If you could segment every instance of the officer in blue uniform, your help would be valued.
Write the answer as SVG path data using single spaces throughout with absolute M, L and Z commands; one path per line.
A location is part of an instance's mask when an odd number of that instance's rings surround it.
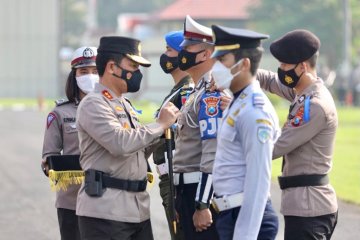
M 213 25 L 212 29 L 215 37 L 215 51 L 212 56 L 218 59 L 212 70 L 212 75 L 218 87 L 229 88 L 234 95 L 234 99 L 223 115 L 223 119 L 218 132 L 218 143 L 213 172 L 214 197 L 212 203 L 219 213 L 216 226 L 221 240 L 239 239 L 243 240 L 268 239 L 275 239 L 278 228 L 278 219 L 269 200 L 270 192 L 272 152 L 275 142 L 280 134 L 280 130 L 277 115 L 270 101 L 260 88 L 259 84 L 255 77 L 262 53 L 261 40 L 269 37 L 266 35 L 247 30 L 230 28 Z

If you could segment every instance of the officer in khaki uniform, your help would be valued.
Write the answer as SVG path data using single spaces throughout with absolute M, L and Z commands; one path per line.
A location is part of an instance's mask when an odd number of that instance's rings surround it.
M 316 76 L 316 62 L 321 41 L 312 33 L 306 30 L 295 30 L 286 34 L 281 38 L 273 42 L 270 47 L 271 54 L 281 63 L 277 74 L 266 71 L 259 71 L 256 78 L 261 82 L 261 87 L 286 99 L 291 102 L 288 118 L 282 129 L 282 134 L 274 146 L 273 159 L 283 156 L 283 171 L 279 181 L 282 192 L 281 212 L 285 219 L 285 240 L 310 239 L 330 239 L 336 225 L 338 206 L 335 192 L 329 181 L 328 175 L 331 169 L 335 136 L 338 123 L 337 113 L 333 98 L 321 79 Z
M 168 95 L 167 95 L 163 101 L 162 106 L 171 101 L 179 110 L 186 100 L 187 96 L 193 89 L 193 83 L 189 74 L 179 69 L 178 64 L 178 54 L 183 48 L 179 46 L 184 39 L 183 31 L 173 31 L 165 34 L 166 50 L 160 57 L 160 65 L 165 74 L 171 74 L 175 84 Z M 171 237 L 173 239 L 183 239 L 183 235 L 180 227 L 178 223 L 176 235 L 173 228 L 171 216 L 170 201 L 173 201 L 173 196 L 171 196 L 169 175 L 168 172 L 168 163 L 165 140 L 163 138 L 160 145 L 153 151 L 153 158 L 160 179 L 159 187 L 169 226 Z M 171 145 L 173 149 L 175 148 L 174 135 L 172 131 L 172 143 Z
M 79 226 L 82 239 L 97 239 L 101 240 L 112 239 L 153 239 L 150 220 L 149 195 L 146 191 L 147 180 L 146 175 L 147 171 L 146 148 L 157 141 L 167 128 L 175 122 L 179 111 L 174 105 L 170 103 L 161 110 L 157 122 L 142 126 L 135 111 L 128 100 L 122 96 L 127 92 L 135 92 L 139 90 L 142 77 L 139 66 L 149 67 L 150 63 L 141 56 L 140 43 L 137 39 L 122 37 L 102 37 L 98 48 L 97 67 L 100 78 L 100 84 L 96 85 L 94 93 L 88 94 L 80 103 L 77 115 L 77 126 L 79 133 L 79 137 L 81 154 L 80 163 L 85 172 L 85 182 L 79 190 L 76 212 L 79 217 Z
M 188 15 L 185 20 L 184 29 L 184 40 L 182 44 L 183 48 L 180 52 L 178 58 L 179 64 L 179 68 L 189 73 L 193 80 L 195 85 L 195 89 L 188 97 L 181 109 L 181 114 L 178 120 L 175 143 L 176 147 L 173 161 L 174 167 L 174 183 L 176 187 L 176 209 L 179 215 L 180 224 L 184 233 L 185 239 L 193 240 L 207 239 L 205 240 L 218 239 L 214 223 L 216 219 L 216 214 L 210 206 L 210 200 L 213 194 L 212 185 L 212 176 L 211 176 L 216 147 L 216 131 L 217 127 L 219 110 L 217 104 L 219 99 L 215 97 L 211 110 L 215 113 L 214 122 L 212 129 L 208 128 L 203 129 L 203 125 L 199 123 L 200 109 L 200 103 L 211 78 L 210 71 L 215 61 L 211 56 L 214 49 L 212 38 L 212 32 L 210 28 L 203 26 L 196 22 Z M 207 130 L 212 131 L 211 137 L 206 139 L 201 137 Z
M 99 78 L 97 73 L 95 60 L 98 50 L 94 47 L 81 47 L 74 52 L 71 63 L 71 71 L 68 77 L 65 90 L 68 101 L 60 100 L 56 101 L 56 107 L 48 114 L 44 138 L 42 156 L 43 160 L 42 167 L 46 175 L 48 175 L 48 166 L 47 157 L 55 155 L 80 155 L 76 124 L 76 114 L 79 102 L 85 95 L 93 90 L 95 84 Z M 66 190 L 60 189 L 56 194 L 56 205 L 61 237 L 62 240 L 73 240 L 80 239 L 79 229 L 78 228 L 77 217 L 75 213 L 77 195 L 80 185 L 70 184 Z

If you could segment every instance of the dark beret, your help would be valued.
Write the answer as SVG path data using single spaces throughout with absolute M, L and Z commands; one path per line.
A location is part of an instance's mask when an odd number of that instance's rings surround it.
M 299 29 L 289 32 L 279 39 L 275 40 L 270 46 L 270 51 L 274 57 L 283 63 L 296 64 L 307 60 L 313 56 L 320 48 L 320 42 L 319 38 L 309 31 L 301 29 Z

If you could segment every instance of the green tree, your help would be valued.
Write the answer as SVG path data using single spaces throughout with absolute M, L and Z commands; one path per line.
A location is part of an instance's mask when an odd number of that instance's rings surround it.
M 344 53 L 343 41 L 344 37 L 343 17 L 343 8 L 342 1 L 336 0 L 315 0 L 311 1 L 305 0 L 300 0 L 296 1 L 290 0 L 279 0 L 275 1 L 271 0 L 261 0 L 259 5 L 257 7 L 253 7 L 250 12 L 252 27 L 260 31 L 265 32 L 271 35 L 271 40 L 275 40 L 289 31 L 300 28 L 309 30 L 315 33 L 320 39 L 322 43 L 320 51 L 321 55 L 326 58 L 328 67 L 335 68 L 343 59 Z

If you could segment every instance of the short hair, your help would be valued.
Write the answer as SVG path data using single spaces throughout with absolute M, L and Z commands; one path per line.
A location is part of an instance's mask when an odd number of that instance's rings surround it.
M 245 58 L 249 58 L 251 66 L 250 67 L 250 71 L 253 77 L 254 76 L 255 76 L 260 63 L 261 57 L 262 57 L 263 49 L 262 47 L 256 47 L 258 48 L 248 49 L 237 49 L 230 52 L 233 53 L 235 57 L 235 61 L 238 62 L 240 59 Z
M 317 51 L 314 55 L 307 60 L 305 61 L 308 62 L 311 68 L 314 69 L 315 69 L 317 62 L 318 57 L 319 55 L 319 51 Z
M 113 61 L 117 63 L 118 64 L 120 64 L 121 60 L 125 57 L 124 56 L 123 54 L 116 54 L 105 52 L 98 52 L 98 54 L 96 58 L 96 66 L 98 73 L 100 77 L 104 75 L 105 70 L 106 66 L 109 61 Z
M 67 97 L 70 102 L 75 102 L 79 101 L 79 96 L 80 90 L 77 84 L 76 79 L 76 69 L 74 68 L 73 67 L 68 76 L 65 88 L 65 92 Z

